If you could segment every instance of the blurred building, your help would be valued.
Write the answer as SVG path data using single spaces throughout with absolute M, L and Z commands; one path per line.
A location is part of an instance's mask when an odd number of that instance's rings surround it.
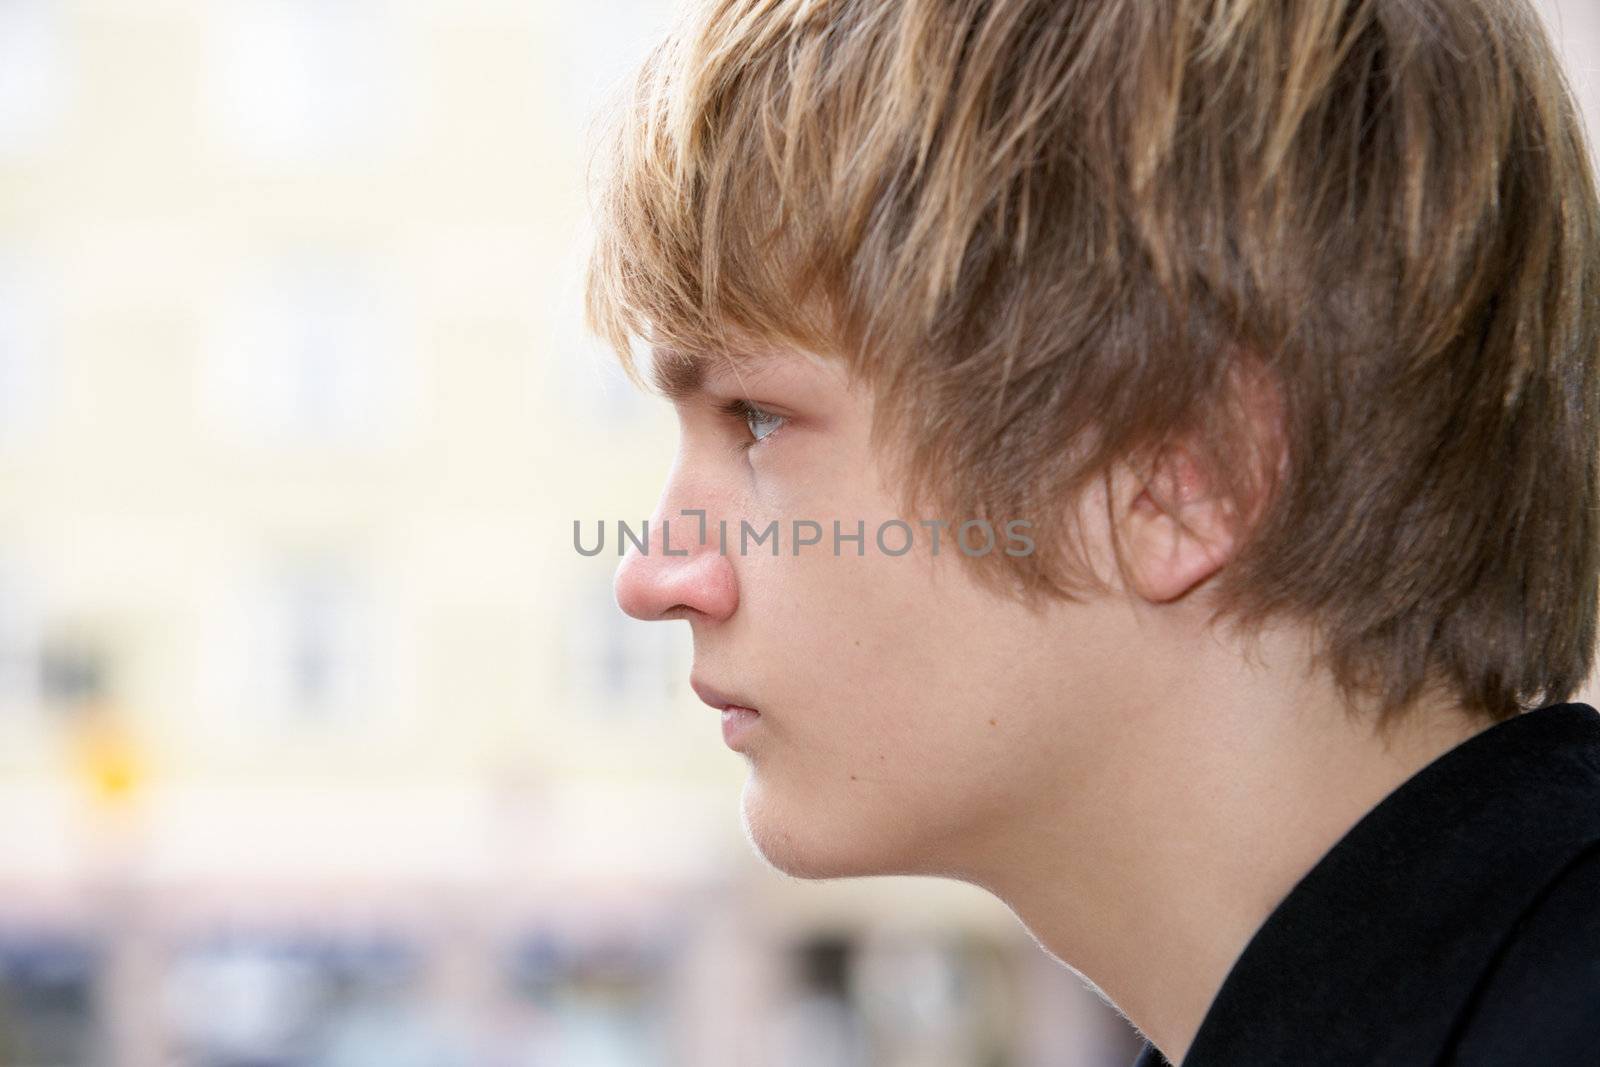
M 0 1065 L 327 1065 L 1085 1067 L 1130 1061 L 1128 1029 L 1077 977 L 1049 962 L 998 903 L 969 887 L 911 878 L 796 886 L 761 867 L 742 838 L 735 805 L 744 769 L 687 688 L 688 633 L 623 618 L 610 597 L 613 555 L 584 560 L 570 548 L 573 518 L 642 518 L 661 483 L 673 448 L 670 412 L 631 393 L 580 328 L 584 138 L 592 112 L 667 17 L 656 0 L 575 5 L 504 0 L 0 0 Z M 1595 14 L 1567 3 L 1569 52 L 1600 55 Z

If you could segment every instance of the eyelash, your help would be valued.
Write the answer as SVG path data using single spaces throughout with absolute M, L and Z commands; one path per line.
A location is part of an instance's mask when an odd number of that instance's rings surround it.
M 780 420 L 779 425 L 775 427 L 763 437 L 758 438 L 752 435 L 748 440 L 741 441 L 738 446 L 740 451 L 744 451 L 765 440 L 780 430 L 786 422 L 786 417 L 765 410 L 752 404 L 741 398 L 735 398 L 718 404 L 717 408 L 723 415 L 743 422 L 747 429 L 752 420 L 764 418 Z

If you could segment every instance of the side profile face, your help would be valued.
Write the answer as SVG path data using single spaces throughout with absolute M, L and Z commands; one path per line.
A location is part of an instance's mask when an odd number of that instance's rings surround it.
M 694 635 L 694 687 L 711 700 L 755 708 L 760 717 L 730 740 L 749 763 L 741 811 L 748 839 L 773 867 L 803 878 L 884 873 L 940 874 L 978 881 L 1027 843 L 1029 818 L 1058 820 L 1076 790 L 1116 787 L 1097 776 L 1143 695 L 1179 684 L 1173 666 L 1150 658 L 1136 598 L 1112 597 L 1093 603 L 1057 602 L 1037 612 L 980 584 L 952 539 L 956 515 L 935 552 L 931 530 L 907 518 L 916 535 L 905 555 L 887 555 L 875 541 L 879 524 L 899 518 L 890 476 L 869 446 L 872 400 L 835 362 L 797 353 L 766 357 L 758 366 L 709 367 L 698 390 L 676 401 L 681 433 L 675 461 L 651 523 L 651 552 L 631 551 L 616 571 L 615 591 L 622 610 L 642 620 L 687 620 Z M 777 520 L 780 549 L 738 543 L 741 519 L 758 531 Z M 795 520 L 813 520 L 825 530 L 821 543 L 796 550 L 790 537 Z M 1104 496 L 1089 505 L 1088 533 L 1103 535 Z M 864 545 L 845 540 L 833 551 L 833 520 L 848 534 L 864 523 Z M 905 547 L 905 531 L 889 528 L 884 541 L 894 553 Z M 742 399 L 764 414 L 729 414 L 725 406 Z M 672 557 L 662 553 L 661 520 L 670 525 Z M 706 543 L 699 536 L 697 509 L 705 510 Z M 718 526 L 726 521 L 726 553 L 719 549 Z M 975 530 L 967 543 L 977 552 L 983 540 Z M 1009 544 L 998 531 L 996 552 Z

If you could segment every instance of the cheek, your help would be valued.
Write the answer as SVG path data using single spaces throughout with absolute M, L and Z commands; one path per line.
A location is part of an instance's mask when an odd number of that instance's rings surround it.
M 930 807 L 957 798 L 969 806 L 1003 786 L 1014 748 L 1030 736 L 1030 724 L 1045 712 L 1036 696 L 1040 687 L 1008 644 L 1028 641 L 1008 607 L 985 599 L 946 575 L 930 580 L 924 560 L 866 555 L 765 561 L 788 565 L 765 584 L 774 591 L 763 612 L 751 614 L 766 664 L 781 664 L 781 676 L 771 679 L 784 701 L 773 724 L 786 757 L 805 763 L 812 780 L 837 789 L 875 793 L 883 801 Z
M 986 735 L 974 726 L 985 703 L 1007 697 L 994 688 L 1016 673 L 1018 658 L 1012 645 L 1028 646 L 1028 616 L 1019 608 L 975 588 L 955 558 L 928 556 L 925 544 L 903 557 L 878 553 L 870 524 L 864 556 L 848 544 L 839 557 L 832 554 L 830 530 L 823 544 L 792 554 L 746 558 L 740 576 L 746 629 L 762 665 L 779 671 L 777 681 L 786 695 L 815 710 L 806 717 L 853 736 L 858 743 L 904 745 L 908 734 L 934 741 L 948 737 L 968 744 Z

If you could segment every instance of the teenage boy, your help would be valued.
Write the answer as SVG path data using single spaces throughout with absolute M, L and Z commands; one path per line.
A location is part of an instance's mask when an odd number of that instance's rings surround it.
M 1592 1063 L 1600 1044 L 1600 714 L 1572 699 L 1592 666 L 1600 575 L 1600 208 L 1578 116 L 1542 26 L 1524 0 L 704 0 L 649 54 L 607 143 L 587 301 L 589 320 L 642 382 L 632 345 L 649 350 L 649 379 L 676 404 L 682 439 L 646 546 L 617 570 L 618 603 L 637 618 L 688 620 L 695 643 L 692 683 L 749 765 L 741 812 L 750 842 L 775 869 L 803 879 L 906 873 L 961 879 L 995 893 L 1052 956 L 1081 975 L 1148 1037 L 1141 1065 Z

